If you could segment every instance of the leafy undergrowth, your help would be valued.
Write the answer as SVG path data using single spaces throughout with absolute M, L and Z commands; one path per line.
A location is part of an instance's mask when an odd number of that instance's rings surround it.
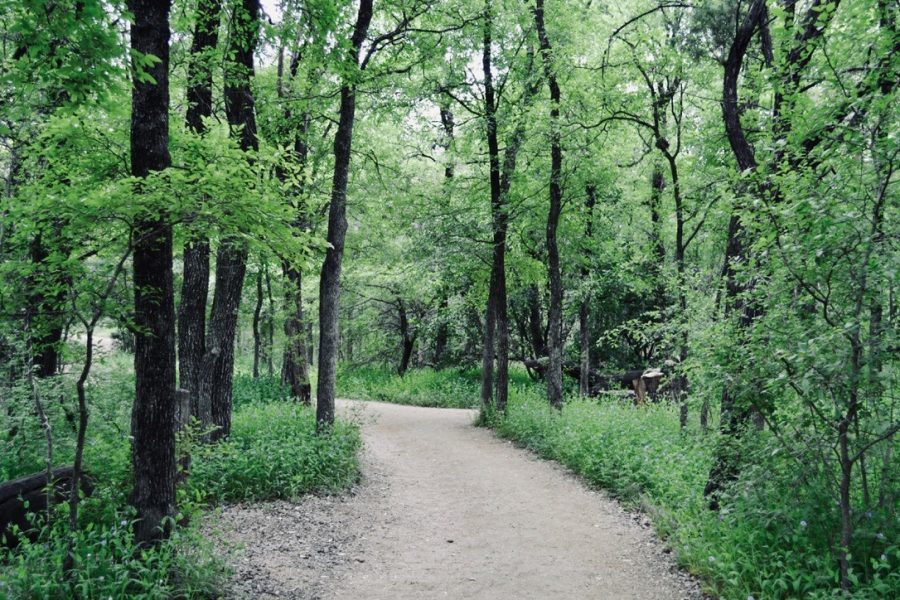
M 753 457 L 718 514 L 708 510 L 702 493 L 711 461 L 714 438 L 699 431 L 679 432 L 677 411 L 672 406 L 651 406 L 636 410 L 627 404 L 601 403 L 591 400 L 570 400 L 560 414 L 551 408 L 539 392 L 519 388 L 512 390 L 507 416 L 491 419 L 496 431 L 543 456 L 561 462 L 584 477 L 586 481 L 647 512 L 660 534 L 674 550 L 680 563 L 704 578 L 712 592 L 729 599 L 844 597 L 837 588 L 837 566 L 831 543 L 840 519 L 833 498 L 829 497 L 828 473 L 799 473 L 796 461 L 773 450 L 771 443 L 748 449 Z M 900 598 L 900 549 L 896 516 L 867 514 L 857 527 L 857 544 L 852 550 L 855 585 L 853 599 Z
M 341 364 L 337 376 L 337 392 L 339 397 L 365 400 L 382 401 L 400 404 L 430 407 L 453 408 L 477 408 L 480 403 L 480 369 L 442 369 L 422 368 L 410 369 L 402 377 L 394 370 L 385 366 L 352 367 Z M 509 371 L 512 385 L 527 385 L 529 381 L 526 372 L 514 368 Z
M 357 453 L 362 442 L 355 424 L 338 420 L 330 435 L 316 436 L 314 410 L 283 399 L 278 381 L 265 379 L 255 381 L 239 376 L 235 389 L 232 434 L 227 441 L 208 446 L 191 445 L 193 458 L 188 484 L 179 489 L 179 522 L 186 516 L 190 524 L 176 527 L 171 539 L 153 548 L 136 550 L 130 527 L 135 514 L 126 502 L 130 486 L 130 452 L 128 440 L 128 416 L 133 383 L 128 376 L 91 391 L 92 417 L 85 457 L 86 469 L 97 479 L 94 494 L 82 501 L 79 532 L 75 544 L 76 568 L 67 579 L 62 573 L 62 562 L 66 553 L 67 533 L 65 507 L 59 506 L 52 525 L 43 525 L 35 542 L 24 541 L 15 551 L 0 549 L 0 598 L 116 598 L 156 599 L 221 597 L 228 578 L 227 556 L 222 556 L 221 548 L 198 529 L 199 516 L 217 502 L 290 498 L 312 492 L 337 492 L 352 484 L 358 477 Z M 40 468 L 41 439 L 19 451 L 20 465 L 4 462 L 4 475 L 15 477 Z M 64 435 L 64 422 L 60 424 L 58 464 L 66 463 L 71 445 Z

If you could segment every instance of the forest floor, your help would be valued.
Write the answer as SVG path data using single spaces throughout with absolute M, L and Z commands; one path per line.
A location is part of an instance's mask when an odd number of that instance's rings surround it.
M 617 502 L 589 488 L 564 469 L 495 437 L 489 430 L 473 427 L 474 411 L 414 407 L 380 403 L 341 401 L 339 410 L 361 421 L 365 443 L 361 482 L 348 496 L 309 496 L 297 503 L 281 502 L 226 507 L 211 526 L 221 531 L 225 540 L 240 547 L 235 563 L 233 597 L 312 599 L 541 599 L 566 598 L 690 600 L 704 598 L 696 581 L 678 569 L 642 515 L 625 511 Z

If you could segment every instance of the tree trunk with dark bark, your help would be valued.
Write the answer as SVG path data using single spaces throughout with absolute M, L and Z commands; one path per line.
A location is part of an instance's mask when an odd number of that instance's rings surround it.
M 350 80 L 356 77 L 354 72 L 343 79 L 340 94 L 340 114 L 338 127 L 334 141 L 334 154 L 335 160 L 328 220 L 327 240 L 330 244 L 321 270 L 319 296 L 319 312 L 320 332 L 317 392 L 317 431 L 329 430 L 333 424 L 337 362 L 339 346 L 339 308 L 340 286 L 343 252 L 347 226 L 346 213 L 346 199 L 356 105 L 356 85 Z M 373 12 L 373 0 L 361 0 L 351 40 L 347 66 L 354 71 L 359 70 L 359 54 L 370 24 Z
M 263 276 L 261 268 L 257 273 L 256 282 L 256 305 L 255 303 L 252 324 L 253 346 L 253 356 L 252 377 L 258 380 L 262 348 L 262 333 L 260 327 L 264 301 L 263 288 Z
M 550 304 L 548 314 L 548 350 L 549 364 L 546 376 L 548 400 L 554 408 L 561 408 L 563 401 L 562 371 L 563 351 L 562 322 L 562 308 L 563 294 L 557 233 L 562 207 L 562 191 L 561 187 L 562 165 L 562 153 L 559 126 L 561 92 L 555 72 L 552 47 L 547 34 L 544 19 L 544 0 L 535 0 L 534 18 L 538 36 L 544 72 L 551 96 L 550 127 L 551 168 L 549 189 L 550 203 L 546 227 L 546 238 L 548 257 L 548 276 L 550 292 Z
M 185 244 L 183 251 L 183 278 L 178 317 L 178 350 L 180 387 L 189 391 L 191 414 L 204 427 L 211 426 L 211 411 L 208 407 L 201 409 L 199 398 L 201 366 L 206 347 L 206 309 L 208 298 L 210 263 L 210 244 L 205 235 L 196 235 Z M 204 120 L 212 115 L 212 62 L 210 54 L 215 50 L 218 42 L 218 31 L 221 9 L 221 0 L 199 0 L 188 66 L 188 81 L 186 123 L 189 130 L 197 135 L 205 133 Z M 187 219 L 193 221 L 193 215 Z
M 581 300 L 579 312 L 580 356 L 579 387 L 579 394 L 586 397 L 591 393 L 590 370 L 590 307 L 591 295 L 588 290 Z M 596 187 L 592 184 L 586 186 L 585 212 L 586 212 L 585 239 L 589 245 L 593 235 L 593 209 L 596 203 Z M 589 256 L 585 256 L 581 271 L 582 281 L 589 281 L 591 274 Z
M 282 383 L 289 386 L 292 396 L 307 405 L 311 403 L 311 387 L 309 381 L 307 362 L 307 352 L 303 319 L 302 292 L 302 271 L 285 264 L 284 270 L 286 279 L 285 296 L 287 313 L 284 323 L 284 331 L 286 339 L 281 376 Z
M 133 489 L 129 500 L 136 510 L 135 540 L 142 544 L 168 537 L 175 512 L 175 400 L 176 370 L 174 314 L 172 229 L 165 216 L 142 217 L 136 224 L 133 260 L 133 277 L 135 293 L 135 397 L 131 423 L 132 445 Z M 169 68 L 169 0 L 130 0 L 128 6 L 135 19 L 130 30 L 131 48 L 142 55 L 152 55 L 159 60 L 145 70 L 152 79 L 134 77 L 132 93 L 131 146 L 131 173 L 139 179 L 169 167 L 171 163 L 168 147 Z M 150 209 L 149 215 L 158 215 L 160 211 Z
M 396 303 L 398 310 L 400 334 L 401 334 L 401 360 L 398 367 L 398 373 L 401 377 L 405 374 L 409 367 L 414 348 L 416 338 L 416 334 L 412 332 L 409 321 L 408 313 L 404 302 L 401 298 L 397 298 Z

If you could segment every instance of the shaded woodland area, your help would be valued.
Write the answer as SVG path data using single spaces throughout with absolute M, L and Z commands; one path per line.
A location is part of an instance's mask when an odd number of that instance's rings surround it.
M 396 400 L 414 385 L 448 385 L 454 405 L 478 407 L 480 422 L 583 473 L 604 462 L 578 431 L 600 415 L 623 415 L 622 427 L 656 449 L 655 423 L 680 445 L 671 458 L 691 456 L 691 524 L 732 519 L 752 550 L 756 534 L 799 551 L 765 564 L 704 573 L 723 596 L 792 597 L 889 597 L 900 592 L 900 461 L 895 450 L 900 414 L 898 371 L 898 79 L 900 75 L 900 5 L 894 0 L 632 0 L 611 4 L 578 0 L 30 0 L 0 8 L 0 166 L 5 182 L 0 211 L 0 482 L 0 533 L 11 522 L 54 547 L 61 566 L 51 597 L 68 597 L 83 574 L 90 523 L 129 523 L 122 545 L 179 557 L 192 519 L 213 501 L 240 499 L 225 474 L 239 474 L 232 450 L 265 428 L 258 415 L 286 410 L 325 468 L 305 487 L 260 492 L 252 499 L 343 487 L 356 476 L 357 433 L 335 416 L 335 398 L 367 391 L 378 399 Z M 0 555 L 0 568 L 40 559 L 10 526 L 6 544 L 26 547 Z M 36 522 L 15 498 L 26 489 L 35 497 Z M 660 528 L 677 537 L 679 518 L 662 516 Z M 659 492 L 649 474 L 634 494 Z M 616 488 L 616 477 L 596 471 L 597 484 Z M 292 400 L 279 408 L 258 408 L 274 398 Z M 552 427 L 571 422 L 571 439 Z

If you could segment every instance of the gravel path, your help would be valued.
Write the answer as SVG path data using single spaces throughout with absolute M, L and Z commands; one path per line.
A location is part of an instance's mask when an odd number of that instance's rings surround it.
M 338 409 L 361 418 L 364 433 L 363 480 L 350 495 L 339 497 L 309 497 L 296 504 L 281 502 L 226 508 L 216 522 L 229 540 L 244 547 L 236 562 L 235 598 L 418 600 L 437 598 L 466 599 L 703 599 L 696 582 L 677 569 L 642 517 L 627 513 L 615 502 L 585 486 L 565 470 L 498 439 L 489 431 L 472 427 L 473 411 L 344 401 Z

